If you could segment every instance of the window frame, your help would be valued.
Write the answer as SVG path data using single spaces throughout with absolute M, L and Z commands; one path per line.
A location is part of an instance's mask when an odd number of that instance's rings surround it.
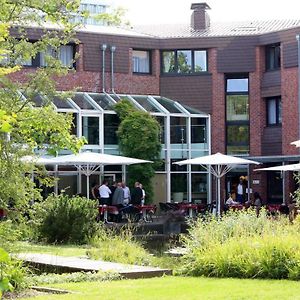
M 190 76 L 195 75 L 208 74 L 208 49 L 199 48 L 195 49 L 192 49 L 185 48 L 181 49 L 164 49 L 160 51 L 161 75 L 164 76 Z M 191 51 L 191 72 L 187 73 L 180 73 L 178 67 L 178 52 L 182 52 L 180 51 Z M 206 54 L 206 70 L 204 71 L 200 71 L 196 72 L 195 69 L 195 52 L 197 52 L 198 51 L 204 51 Z M 174 60 L 175 64 L 174 65 L 174 72 L 164 72 L 164 66 L 163 53 L 165 52 L 173 52 L 175 53 Z
M 269 97 L 265 98 L 266 104 L 266 126 L 269 127 L 281 127 L 282 125 L 282 117 L 281 120 L 280 122 L 279 116 L 280 114 L 282 116 L 282 107 L 280 112 L 279 108 L 280 105 L 278 104 L 282 104 L 282 101 L 281 96 L 275 96 L 273 97 Z M 275 123 L 269 123 L 269 104 L 271 100 L 275 100 L 275 119 L 276 119 Z
M 279 43 L 273 43 L 275 44 L 266 45 L 265 48 L 265 70 L 268 71 L 272 71 L 279 70 L 281 67 L 281 44 Z M 272 61 L 274 66 L 272 68 L 271 59 L 271 51 L 274 50 L 274 54 L 273 61 Z M 278 56 L 279 53 L 279 57 Z M 279 52 L 278 51 L 279 49 Z
M 132 73 L 135 75 L 151 75 L 152 73 L 152 51 L 153 50 L 149 49 L 133 48 L 132 50 L 132 54 L 131 58 L 132 62 Z M 133 63 L 133 52 L 135 51 L 140 51 L 147 52 L 149 56 L 149 72 L 135 72 L 133 69 L 134 64 Z

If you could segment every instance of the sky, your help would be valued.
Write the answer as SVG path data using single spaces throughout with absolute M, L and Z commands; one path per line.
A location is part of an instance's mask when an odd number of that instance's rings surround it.
M 215 0 L 206 0 L 207 4 L 212 8 L 209 12 L 210 17 L 213 22 L 239 21 L 258 20 L 283 19 L 300 19 L 300 0 Z M 141 24 L 161 24 L 188 23 L 190 20 L 191 11 L 190 9 L 191 3 L 205 2 L 205 0 L 133 0 L 108 0 L 115 6 L 121 6 L 127 9 L 126 19 L 129 20 L 132 25 Z

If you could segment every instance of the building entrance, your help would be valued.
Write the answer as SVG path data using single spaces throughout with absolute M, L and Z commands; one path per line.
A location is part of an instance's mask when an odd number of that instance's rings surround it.
M 232 197 L 235 201 L 244 202 L 248 201 L 248 191 L 249 193 L 248 186 L 248 181 L 247 170 L 239 169 L 241 170 L 233 171 L 229 172 L 226 176 L 226 199 L 228 198 L 228 194 L 231 193 Z

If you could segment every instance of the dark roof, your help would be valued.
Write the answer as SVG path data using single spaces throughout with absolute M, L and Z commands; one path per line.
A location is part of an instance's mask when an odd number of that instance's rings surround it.
M 132 29 L 133 31 L 149 35 L 154 37 L 161 38 L 186 38 L 209 37 L 241 36 L 258 35 L 272 32 L 276 32 L 284 30 L 293 28 L 300 27 L 300 20 L 273 20 L 269 21 L 257 21 L 239 22 L 217 23 L 211 23 L 210 27 L 206 29 L 200 30 L 195 30 L 188 24 L 154 25 L 148 25 L 134 26 Z

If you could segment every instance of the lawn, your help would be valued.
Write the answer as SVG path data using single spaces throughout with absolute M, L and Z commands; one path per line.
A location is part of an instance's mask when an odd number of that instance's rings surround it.
M 14 245 L 18 252 L 25 252 L 49 254 L 63 256 L 75 256 L 77 257 L 82 256 L 86 256 L 86 251 L 91 248 L 87 245 L 51 245 L 35 244 L 27 242 L 18 242 Z
M 110 300 L 141 300 L 180 300 L 197 300 L 201 299 L 210 300 L 208 299 L 217 300 L 221 299 L 240 300 L 246 299 L 273 300 L 277 299 L 284 300 L 295 300 L 300 299 L 300 287 L 299 282 L 283 280 L 255 280 L 203 278 L 173 277 L 164 277 L 149 279 L 129 280 L 106 282 L 101 283 L 97 282 L 73 283 L 52 285 L 53 287 L 70 290 L 73 294 L 61 295 L 53 295 L 41 296 L 25 299 L 40 300 L 61 300 L 80 299 L 97 300 L 101 299 Z

